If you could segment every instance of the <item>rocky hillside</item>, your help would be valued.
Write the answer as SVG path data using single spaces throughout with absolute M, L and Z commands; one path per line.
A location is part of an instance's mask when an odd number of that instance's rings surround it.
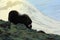
M 58 35 L 52 34 L 48 34 L 41 30 L 42 31 L 38 31 L 31 29 L 26 28 L 26 26 L 22 24 L 19 24 L 15 25 L 12 23 L 6 21 L 0 20 L 0 40 L 60 40 L 60 36 Z

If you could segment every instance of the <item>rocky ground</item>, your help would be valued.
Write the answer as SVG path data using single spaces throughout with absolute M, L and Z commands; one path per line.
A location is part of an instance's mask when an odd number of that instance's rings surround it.
M 50 34 L 48 34 L 43 31 L 42 30 L 38 31 L 31 29 L 26 28 L 26 26 L 22 24 L 20 24 L 14 25 L 14 24 L 7 21 L 0 20 L 0 40 L 60 40 L 60 35 Z

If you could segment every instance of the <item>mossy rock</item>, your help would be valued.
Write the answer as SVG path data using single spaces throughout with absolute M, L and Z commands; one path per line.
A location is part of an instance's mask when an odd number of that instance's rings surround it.
M 53 40 L 51 39 L 56 40 L 60 40 L 60 35 L 50 34 L 48 34 L 43 31 L 39 31 L 39 32 L 35 30 L 31 29 L 29 29 L 23 24 L 18 24 L 14 25 L 14 24 L 7 21 L 0 20 L 0 24 L 5 25 L 7 26 L 7 24 L 9 28 L 10 27 L 10 29 L 8 28 L 4 28 L 0 26 L 0 30 L 2 33 L 0 35 L 0 40 Z

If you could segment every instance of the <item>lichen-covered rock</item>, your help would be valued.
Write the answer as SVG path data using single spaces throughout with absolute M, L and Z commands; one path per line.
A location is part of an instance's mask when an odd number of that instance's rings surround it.
M 37 31 L 32 29 L 28 29 L 24 24 L 17 24 L 15 25 L 12 23 L 1 20 L 0 21 L 0 40 L 60 40 L 60 36 L 58 35 L 52 34 L 48 34 L 41 30 L 42 31 Z M 1 27 L 1 25 L 2 25 L 2 26 Z M 9 27 L 11 28 L 8 28 Z

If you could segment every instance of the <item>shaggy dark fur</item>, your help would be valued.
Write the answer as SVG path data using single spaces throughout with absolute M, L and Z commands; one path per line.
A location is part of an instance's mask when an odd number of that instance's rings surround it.
M 25 24 L 27 28 L 31 29 L 32 27 L 31 23 L 32 25 L 32 21 L 29 16 L 25 14 L 21 15 L 19 15 L 19 13 L 17 11 L 13 10 L 9 12 L 9 15 L 8 20 L 13 23 L 16 24 L 20 23 Z

